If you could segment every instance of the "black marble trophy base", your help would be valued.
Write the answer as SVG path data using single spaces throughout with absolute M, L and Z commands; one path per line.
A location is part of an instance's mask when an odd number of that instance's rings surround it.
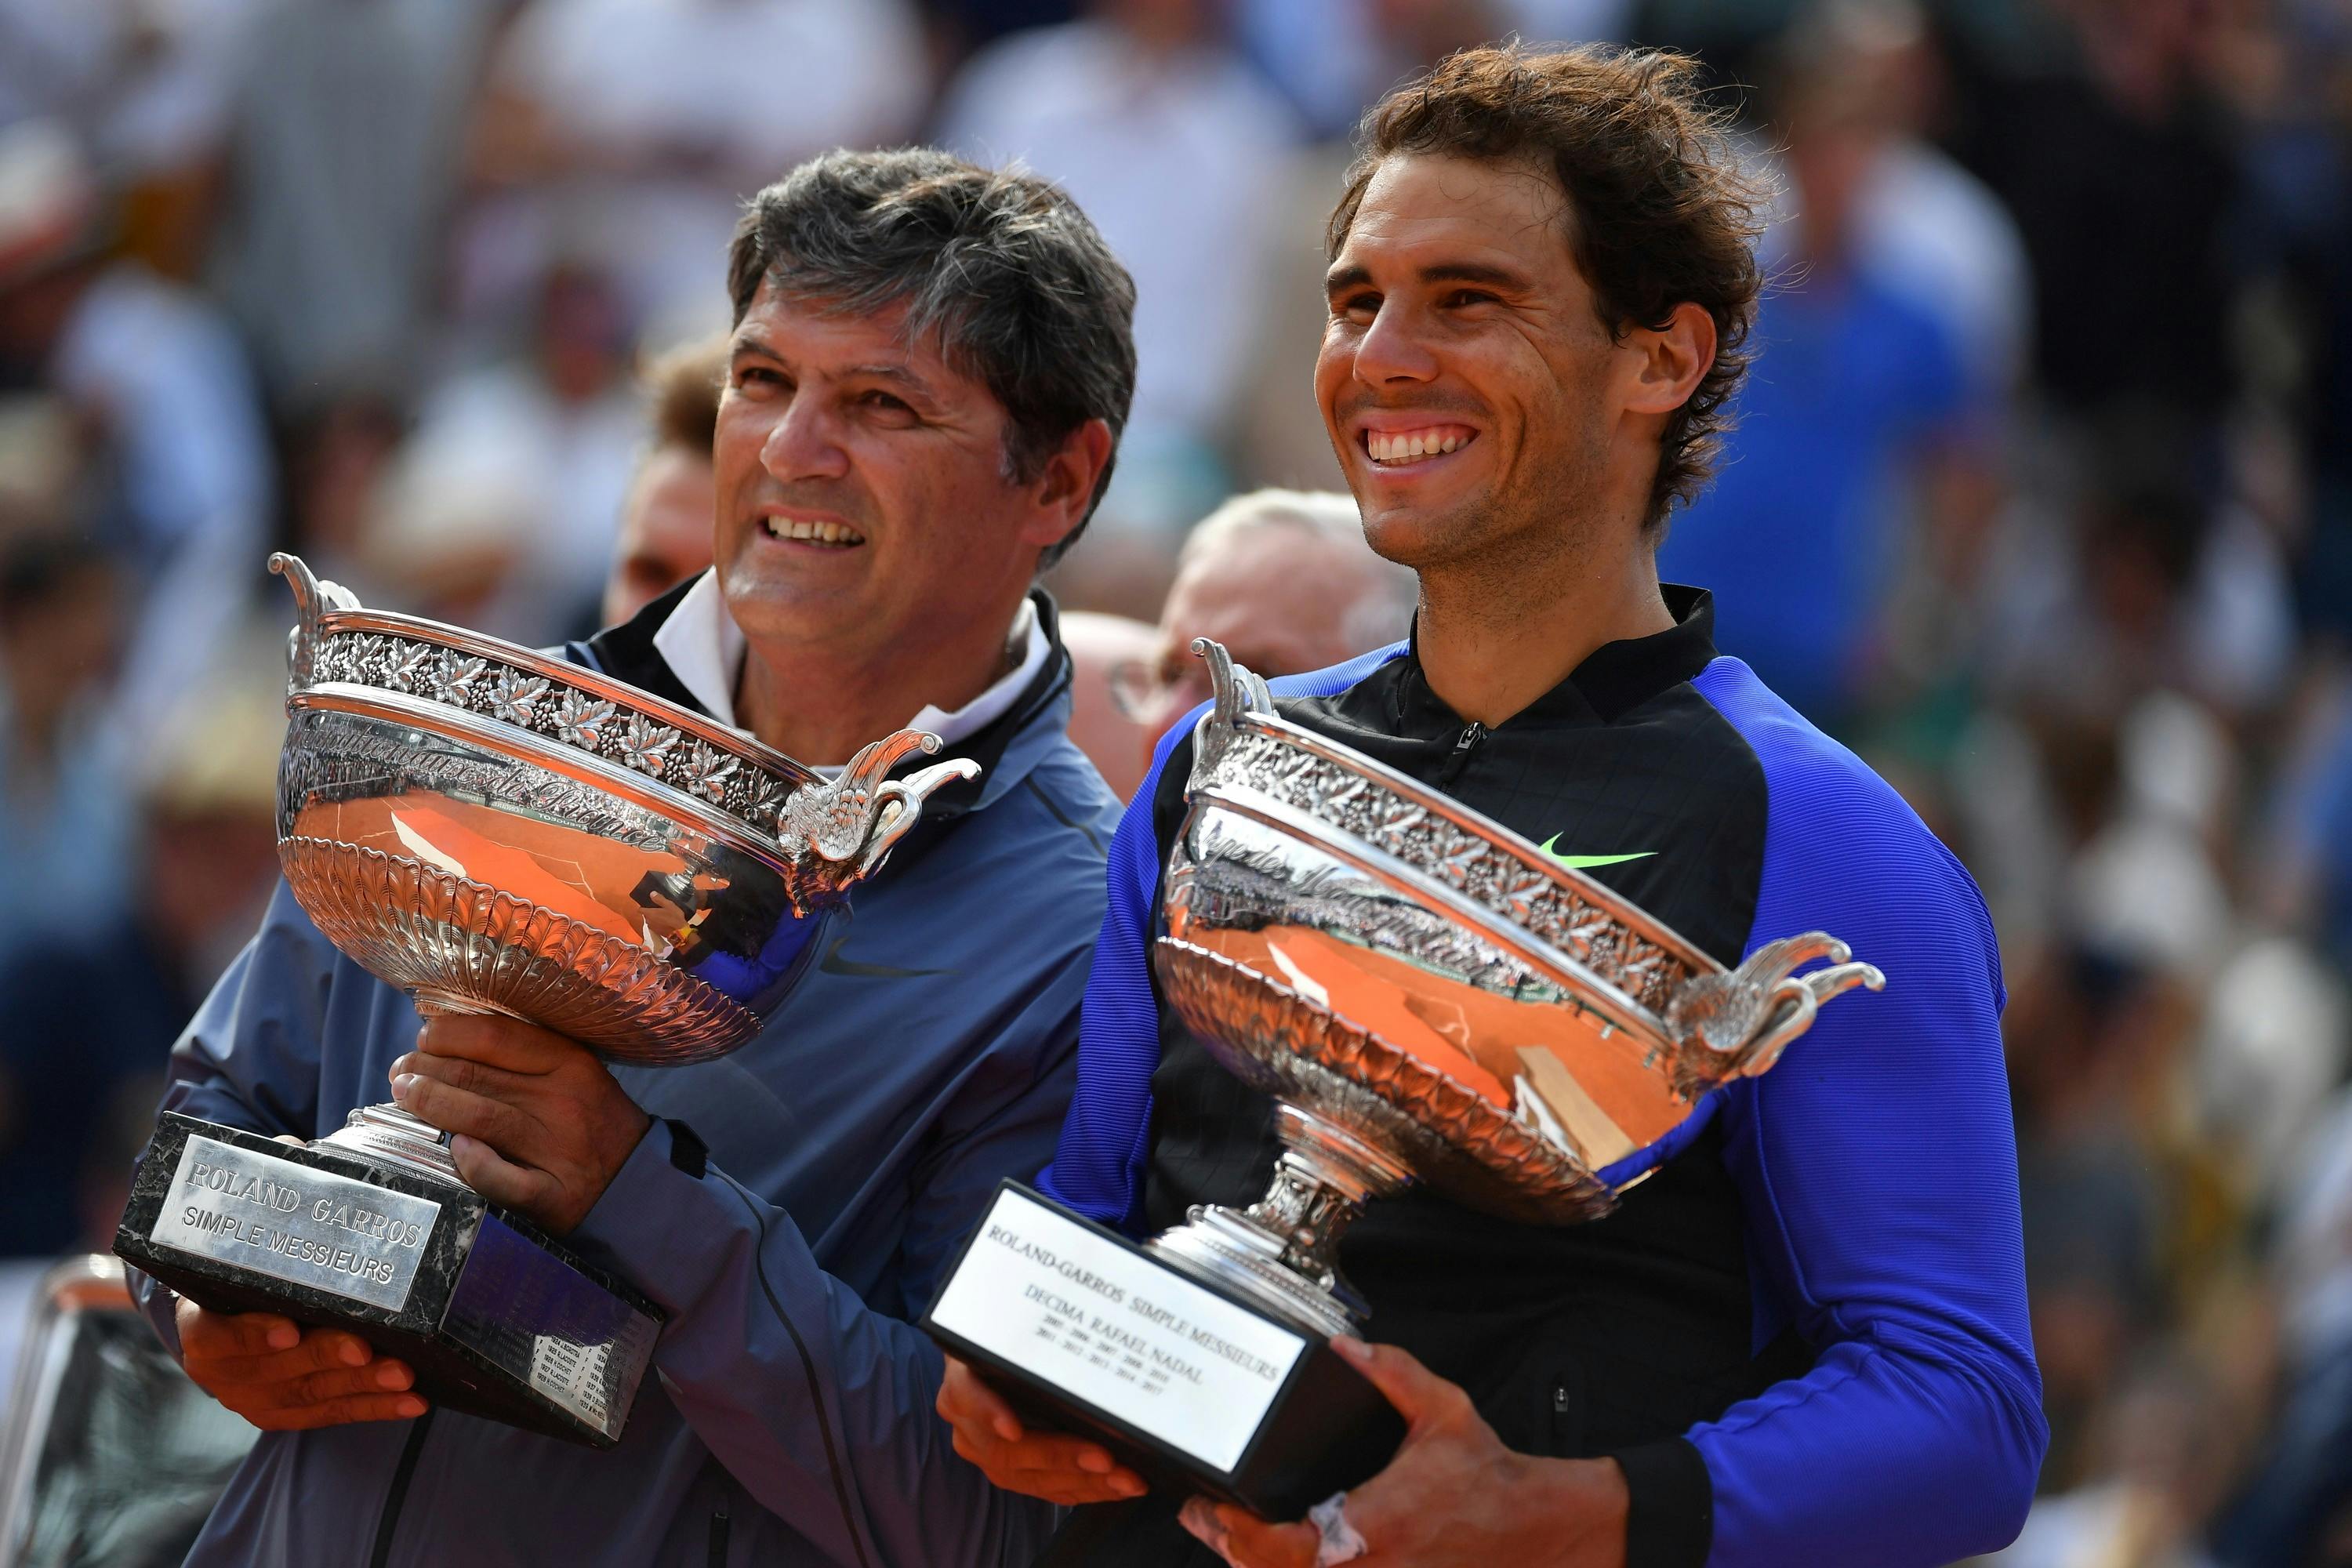
M 1075 1215 L 1016 1183 L 1003 1183 L 920 1326 L 1041 1427 L 1087 1431 L 1157 1488 L 1202 1493 L 1238 1503 L 1268 1521 L 1293 1521 L 1328 1496 L 1360 1484 L 1384 1468 L 1403 1438 L 1404 1424 L 1391 1405 L 1325 1341 L 1233 1292 L 1170 1266 L 1123 1237 Z
M 336 1145 L 293 1145 L 166 1111 L 139 1167 L 113 1247 L 117 1256 L 209 1310 L 278 1311 L 305 1323 L 344 1328 L 415 1369 L 418 1393 L 436 1405 L 602 1448 L 616 1442 L 648 1363 L 663 1313 L 639 1294 L 461 1184 L 362 1157 Z

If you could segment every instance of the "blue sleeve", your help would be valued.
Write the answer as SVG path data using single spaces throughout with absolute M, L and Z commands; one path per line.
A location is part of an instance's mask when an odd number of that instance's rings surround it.
M 1163 851 L 1155 830 L 1154 811 L 1164 769 L 1209 709 L 1204 702 L 1171 728 L 1156 746 L 1150 768 L 1120 820 L 1108 854 L 1107 909 L 1084 1000 L 1076 1090 L 1053 1161 L 1038 1176 L 1041 1191 L 1084 1215 L 1133 1232 L 1139 1230 L 1151 1107 L 1150 1083 L 1160 1057 L 1160 1018 L 1150 959 Z M 1407 651 L 1401 641 L 1330 668 L 1271 682 L 1276 697 L 1329 695 L 1345 689 L 1378 666 Z
M 709 1164 L 697 1172 L 680 1167 L 669 1126 L 656 1121 L 571 1239 L 585 1252 L 636 1281 L 668 1314 L 654 1360 L 666 1391 L 701 1442 L 758 1501 L 821 1547 L 827 1561 L 897 1568 L 980 1568 L 1033 1558 L 1059 1521 L 1054 1505 L 998 1489 L 951 1450 L 952 1430 L 931 1413 L 944 1366 L 939 1348 L 911 1323 L 874 1309 L 822 1267 L 790 1213 Z M 1034 1170 L 1049 1152 L 1068 1096 L 1080 968 L 1074 961 L 997 1033 L 950 1110 L 909 1212 L 901 1270 L 910 1314 L 919 1312 L 997 1183 L 1007 1172 Z
M 1727 1163 L 1743 1194 L 1759 1305 L 1759 1342 L 1791 1323 L 1820 1351 L 1815 1367 L 1687 1433 L 1713 1486 L 1713 1546 L 1706 1561 L 1721 1568 L 1794 1563 L 1925 1568 L 2002 1547 L 2021 1528 L 2048 1439 L 2028 1325 L 2015 1148 L 1997 1019 L 2003 995 L 1991 924 L 1969 875 L 1889 788 L 1727 658 L 1709 668 L 1699 687 L 1747 737 L 1765 768 L 1770 806 L 1752 942 L 1826 929 L 1886 973 L 1886 990 L 1838 998 L 1771 1072 L 1736 1086 L 1719 1106 Z
M 1119 821 L 1107 858 L 1108 900 L 1083 1003 L 1075 1092 L 1053 1157 L 1037 1180 L 1041 1192 L 1091 1219 L 1132 1231 L 1139 1226 L 1143 1193 L 1142 1173 L 1150 1121 L 1150 1084 L 1160 1053 L 1159 1012 L 1148 959 L 1161 855 L 1154 827 L 1154 801 L 1171 752 L 1191 735 L 1205 704 L 1170 730 L 1156 747 L 1151 765 Z

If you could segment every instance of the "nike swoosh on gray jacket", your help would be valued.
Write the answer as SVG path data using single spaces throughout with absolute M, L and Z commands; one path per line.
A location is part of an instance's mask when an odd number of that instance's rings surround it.
M 1017 704 L 975 800 L 959 819 L 909 837 L 880 875 L 857 889 L 836 962 L 817 967 L 751 1046 L 712 1064 L 616 1074 L 649 1113 L 687 1122 L 711 1151 L 701 1180 L 672 1165 L 670 1131 L 658 1121 L 572 1238 L 587 1255 L 634 1281 L 671 1315 L 620 1445 L 600 1453 L 439 1409 L 422 1420 L 265 1436 L 233 1479 L 189 1562 L 201 1565 L 675 1565 L 829 1563 L 898 1568 L 1027 1562 L 1053 1521 L 1050 1508 L 995 1490 L 953 1451 L 932 1410 L 941 1358 L 910 1324 L 999 1177 L 1033 1174 L 1049 1159 L 1071 1089 L 1079 1004 L 1104 901 L 1103 854 L 1119 807 L 1064 731 L 1069 700 L 1065 675 Z M 331 1131 L 352 1106 L 385 1099 L 389 1062 L 412 1047 L 420 1025 L 409 1003 L 329 946 L 281 886 L 258 935 L 223 978 L 173 1052 L 168 1108 L 271 1134 Z M 167 1295 L 147 1283 L 151 1314 L 173 1343 Z

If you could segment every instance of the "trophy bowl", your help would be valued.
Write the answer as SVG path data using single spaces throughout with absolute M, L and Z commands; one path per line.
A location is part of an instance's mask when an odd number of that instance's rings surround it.
M 699 714 L 559 658 L 428 620 L 366 609 L 282 553 L 271 559 L 298 597 L 278 819 L 281 864 L 295 899 L 338 948 L 430 1009 L 510 1014 L 573 1037 L 614 1061 L 663 1066 L 709 1058 L 747 1042 L 808 960 L 824 920 L 918 821 L 926 794 L 976 769 L 955 760 L 891 781 L 888 770 L 937 738 L 907 731 L 866 747 L 834 781 Z
M 1196 729 L 1184 823 L 1169 854 L 1151 959 L 1161 998 L 1223 1068 L 1274 1098 L 1283 1151 L 1264 1196 L 1246 1208 L 1196 1205 L 1184 1222 L 1138 1244 L 1015 1183 L 1002 1187 L 924 1321 L 927 1331 L 1037 1421 L 1087 1428 L 1154 1481 L 1231 1499 L 1270 1519 L 1290 1518 L 1382 1468 L 1404 1436 L 1394 1408 L 1328 1345 L 1371 1316 L 1339 1268 L 1339 1240 L 1371 1199 L 1422 1181 L 1473 1207 L 1531 1224 L 1568 1224 L 1604 1215 L 1665 1155 L 1667 1139 L 1717 1085 L 1769 1069 L 1831 997 L 1885 979 L 1823 932 L 1770 942 L 1728 969 L 1626 900 L 1448 796 L 1278 715 L 1265 684 L 1203 639 L 1216 701 Z
M 586 668 L 458 627 L 366 608 L 282 553 L 270 559 L 297 598 L 277 813 L 281 865 L 294 899 L 337 949 L 432 1013 L 505 1014 L 569 1037 L 614 1063 L 667 1067 L 709 1059 L 749 1042 L 807 967 L 832 917 L 919 820 L 927 795 L 979 770 L 961 759 L 889 776 L 900 762 L 939 749 L 936 736 L 908 730 L 866 746 L 831 780 L 708 718 Z M 166 1111 L 139 1170 L 115 1250 L 174 1289 L 216 1310 L 268 1310 L 350 1329 L 416 1367 L 419 1392 L 455 1407 L 602 1447 L 617 1440 L 662 1320 L 652 1302 L 462 1184 L 442 1131 L 392 1105 L 355 1109 L 341 1130 L 299 1146 Z
M 1267 1197 L 1245 1212 L 1211 1206 L 1150 1245 L 1189 1267 L 1276 1297 L 1324 1332 L 1344 1331 L 1364 1314 L 1336 1264 L 1338 1236 L 1367 1198 L 1420 1180 L 1475 1208 L 1537 1224 L 1598 1218 L 1651 1169 L 1642 1160 L 1719 1083 L 1768 1070 L 1830 997 L 1885 978 L 1824 932 L 1771 942 L 1729 970 L 1632 903 L 1509 829 L 1383 764 L 1278 716 L 1263 683 L 1205 644 L 1218 701 L 1198 730 L 1186 824 L 1170 855 L 1153 966 L 1171 1006 L 1223 1067 L 1280 1101 L 1278 1130 L 1287 1151 Z M 1791 971 L 1820 958 L 1831 965 L 1797 978 Z

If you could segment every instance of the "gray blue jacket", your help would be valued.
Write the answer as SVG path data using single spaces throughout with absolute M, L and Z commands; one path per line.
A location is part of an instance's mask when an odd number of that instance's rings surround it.
M 710 1151 L 699 1179 L 673 1163 L 671 1130 L 658 1121 L 570 1241 L 635 1284 L 669 1313 L 648 1378 L 618 1447 L 602 1453 L 439 1409 L 418 1420 L 264 1436 L 231 1482 L 190 1561 L 200 1565 L 608 1565 L 846 1564 L 860 1568 L 1026 1563 L 1054 1520 L 1048 1506 L 995 1490 L 953 1451 L 931 1408 L 942 1362 L 912 1322 L 997 1180 L 1045 1164 L 1070 1096 L 1080 1001 L 1104 905 L 1104 856 L 1118 805 L 1066 736 L 1069 661 L 1056 641 L 1047 665 L 1006 715 L 953 749 L 985 764 L 981 780 L 933 795 L 923 825 L 853 897 L 852 917 L 754 1043 L 715 1063 L 615 1072 L 646 1111 L 688 1124 Z M 173 1050 L 166 1108 L 266 1133 L 326 1134 L 356 1105 L 387 1099 L 389 1063 L 414 1046 L 420 1021 L 408 1001 L 332 949 L 281 886 L 256 938 L 229 969 Z M 689 701 L 649 641 L 674 595 L 573 652 L 625 679 Z M 151 1316 L 173 1345 L 168 1294 L 142 1281 Z

